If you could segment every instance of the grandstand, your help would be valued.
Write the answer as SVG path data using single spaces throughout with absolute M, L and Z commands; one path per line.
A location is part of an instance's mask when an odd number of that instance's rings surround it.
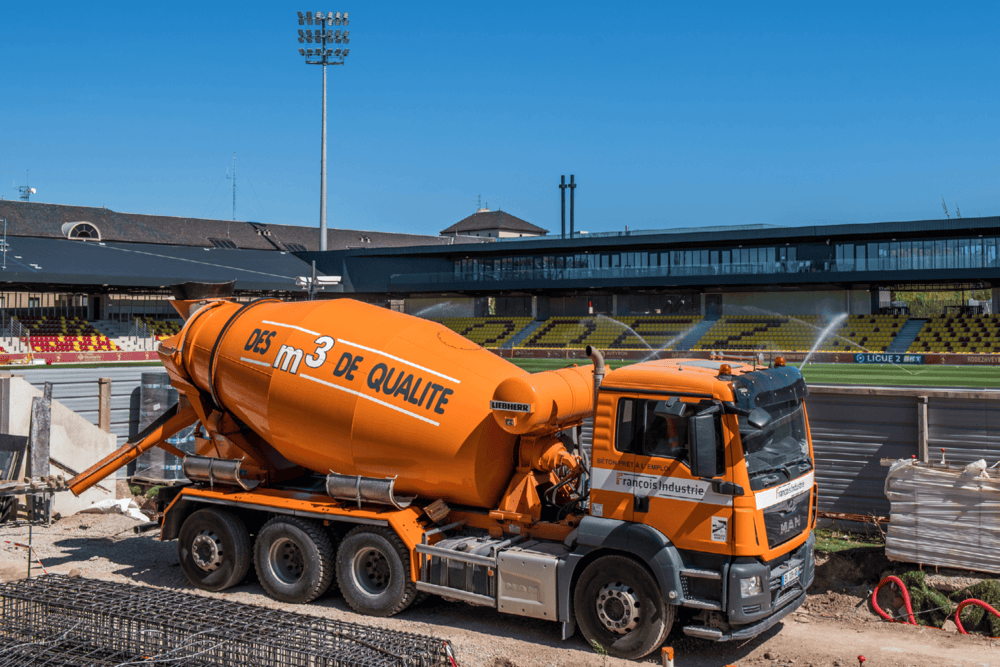
M 160 319 L 149 317 L 140 317 L 138 319 L 141 324 L 145 326 L 152 336 L 158 340 L 163 340 L 179 333 L 183 322 L 179 319 Z
M 701 339 L 692 349 L 705 350 L 775 350 L 805 352 L 811 350 L 821 332 L 832 318 L 813 315 L 793 317 L 775 315 L 771 316 L 731 316 L 721 318 Z M 822 342 L 819 351 L 838 352 L 884 352 L 892 342 L 901 326 L 907 321 L 906 317 L 882 315 L 851 315 Z
M 611 318 L 605 316 L 589 317 L 553 317 L 548 319 L 529 336 L 517 345 L 523 348 L 584 348 L 589 345 L 599 349 L 673 349 L 679 336 L 685 333 L 702 318 L 695 316 L 671 316 L 643 315 Z
M 501 348 L 519 332 L 526 328 L 533 320 L 529 317 L 485 317 L 471 318 L 443 318 L 437 321 L 454 331 L 484 347 Z
M 1000 353 L 1000 315 L 968 315 L 957 317 L 942 316 L 930 318 L 921 329 L 908 351 L 915 353 L 954 353 L 979 354 Z
M 78 317 L 52 317 L 23 315 L 15 319 L 30 333 L 31 352 L 111 352 L 119 349 L 108 337 L 102 334 L 89 322 Z
M 454 331 L 487 348 L 503 348 L 535 323 L 535 328 L 515 346 L 524 349 L 582 349 L 589 345 L 602 349 L 632 350 L 653 349 L 675 350 L 681 338 L 703 319 L 697 316 L 640 315 L 617 318 L 556 316 L 537 323 L 531 318 L 484 317 L 448 318 L 437 320 Z M 822 341 L 817 352 L 886 352 L 908 320 L 921 328 L 907 351 L 913 353 L 984 354 L 1000 353 L 1000 316 L 933 317 L 928 320 L 897 315 L 850 315 Z M 697 351 L 741 351 L 764 350 L 795 352 L 809 352 L 832 318 L 813 315 L 791 316 L 740 316 L 719 317 L 690 349 Z

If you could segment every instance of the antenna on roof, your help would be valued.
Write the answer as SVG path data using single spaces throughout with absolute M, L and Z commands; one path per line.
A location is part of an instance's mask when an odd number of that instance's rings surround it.
M 28 184 L 28 177 L 30 173 L 29 170 L 26 170 L 26 185 L 22 186 L 16 186 L 16 181 L 14 184 L 14 188 L 18 190 L 20 194 L 20 199 L 26 202 L 30 201 L 30 196 L 38 191 L 34 188 L 31 188 Z

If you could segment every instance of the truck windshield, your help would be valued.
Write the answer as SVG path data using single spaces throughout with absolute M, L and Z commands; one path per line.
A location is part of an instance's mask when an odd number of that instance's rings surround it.
M 804 410 L 801 399 L 764 407 L 773 416 L 763 429 L 757 429 L 749 424 L 746 417 L 739 416 L 740 434 L 751 483 L 751 489 L 756 490 L 772 487 L 798 477 L 812 470 Z

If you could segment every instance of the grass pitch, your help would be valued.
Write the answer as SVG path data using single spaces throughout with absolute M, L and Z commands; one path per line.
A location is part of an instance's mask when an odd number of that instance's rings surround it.
M 1000 367 L 982 366 L 907 365 L 903 366 L 872 364 L 810 364 L 803 369 L 803 375 L 809 384 L 838 384 L 861 385 L 989 388 L 1000 388 Z M 515 364 L 530 372 L 562 368 L 572 364 L 589 365 L 589 360 L 531 359 L 512 359 Z M 632 362 L 609 361 L 610 368 L 617 368 Z

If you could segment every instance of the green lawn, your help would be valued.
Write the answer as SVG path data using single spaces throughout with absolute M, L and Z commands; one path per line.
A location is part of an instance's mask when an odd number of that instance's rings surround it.
M 980 366 L 950 366 L 932 365 L 924 366 L 910 365 L 902 366 L 867 364 L 810 364 L 802 371 L 807 383 L 822 384 L 891 385 L 957 387 L 1000 388 L 1000 367 Z M 530 372 L 561 368 L 574 363 L 582 365 L 589 364 L 588 360 L 530 359 L 513 359 L 514 363 Z M 614 369 L 630 362 L 611 361 L 609 365 Z

